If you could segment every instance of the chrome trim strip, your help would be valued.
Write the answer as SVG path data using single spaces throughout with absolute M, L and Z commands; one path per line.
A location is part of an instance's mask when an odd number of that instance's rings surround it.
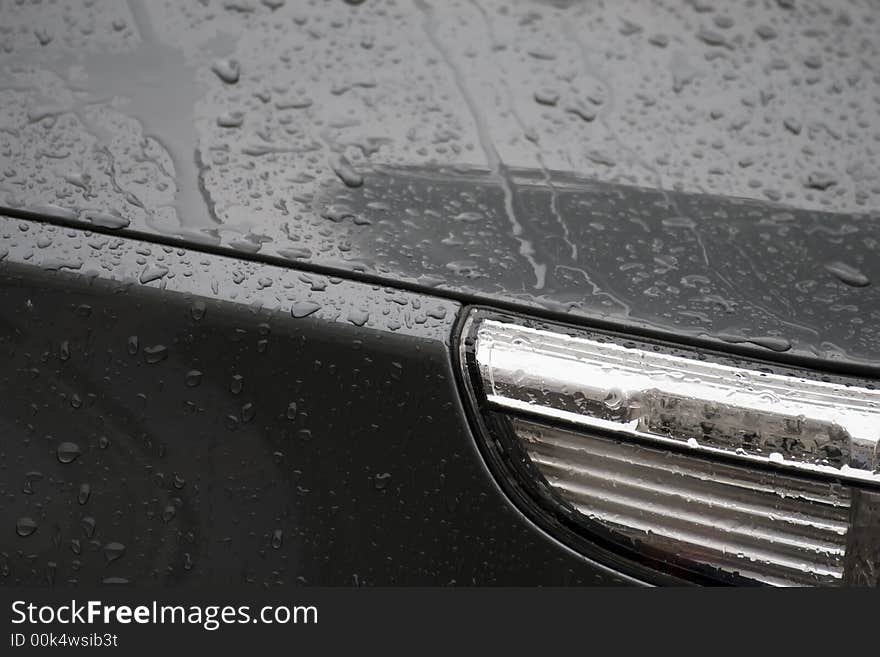
M 799 471 L 804 474 L 822 473 L 847 480 L 879 484 L 878 447 L 880 440 L 880 391 L 771 373 L 581 337 L 484 318 L 477 327 L 474 354 L 488 402 L 496 409 L 529 414 L 578 426 L 638 438 L 654 444 L 684 446 L 703 456 L 724 455 L 743 461 Z

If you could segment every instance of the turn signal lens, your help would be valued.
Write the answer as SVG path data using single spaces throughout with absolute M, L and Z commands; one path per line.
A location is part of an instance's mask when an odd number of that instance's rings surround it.
M 880 567 L 878 499 L 877 447 L 880 436 L 880 393 L 862 382 L 821 380 L 808 372 L 772 371 L 762 365 L 558 327 L 497 319 L 475 310 L 466 325 L 462 359 L 480 409 L 495 434 L 492 448 L 505 450 L 503 462 L 522 465 L 507 473 L 533 492 L 544 512 L 555 513 L 575 533 L 607 537 L 631 558 L 702 581 L 788 585 L 874 584 L 874 560 Z

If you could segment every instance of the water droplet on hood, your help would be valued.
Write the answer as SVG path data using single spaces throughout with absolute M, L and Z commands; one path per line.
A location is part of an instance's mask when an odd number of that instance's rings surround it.
M 240 75 L 240 66 L 237 60 L 230 58 L 225 58 L 215 62 L 211 69 L 224 83 L 231 84 L 238 82 Z
M 335 158 L 331 164 L 334 171 L 339 178 L 347 187 L 354 188 L 362 187 L 364 180 L 362 175 L 355 171 L 348 159 L 344 155 L 340 155 Z
M 848 285 L 856 287 L 864 287 L 870 284 L 869 278 L 859 270 L 851 266 L 839 261 L 835 261 L 825 265 L 825 269 L 832 274 L 842 282 Z
M 139 277 L 139 283 L 146 284 L 164 277 L 169 271 L 166 267 L 158 266 L 147 266 L 141 273 Z
M 300 301 L 294 303 L 291 308 L 291 315 L 295 318 L 304 318 L 314 313 L 320 309 L 320 305 L 312 301 Z
M 83 217 L 88 221 L 94 225 L 110 229 L 122 229 L 130 226 L 130 220 L 117 214 L 88 210 L 83 213 Z

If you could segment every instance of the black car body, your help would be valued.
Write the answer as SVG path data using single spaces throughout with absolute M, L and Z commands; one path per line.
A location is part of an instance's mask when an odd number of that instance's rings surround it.
M 880 375 L 879 218 L 880 176 L 880 44 L 876 6 L 764 3 L 427 2 L 236 1 L 175 4 L 97 2 L 0 5 L 0 391 L 0 581 L 6 584 L 128 583 L 140 587 L 249 582 L 267 586 L 441 584 L 577 585 L 727 581 L 594 538 L 543 512 L 498 466 L 460 361 L 461 329 L 471 310 L 684 349 L 708 359 L 730 359 L 871 388 Z M 873 583 L 877 576 L 862 570 L 855 583 Z

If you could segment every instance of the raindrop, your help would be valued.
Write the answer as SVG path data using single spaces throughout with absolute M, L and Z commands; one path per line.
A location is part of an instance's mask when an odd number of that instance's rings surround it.
M 80 485 L 78 493 L 77 500 L 80 505 L 85 505 L 88 501 L 90 497 L 91 491 L 91 487 L 89 483 L 84 483 Z
M 170 271 L 167 268 L 159 266 L 147 266 L 141 273 L 139 279 L 140 283 L 145 284 L 161 279 Z
M 166 359 L 168 355 L 168 350 L 166 346 L 162 345 L 156 345 L 149 347 L 145 347 L 144 352 L 144 359 L 147 364 L 156 364 Z
M 320 305 L 312 301 L 300 301 L 293 304 L 291 310 L 291 315 L 295 318 L 304 318 L 314 313 L 320 309 Z
M 278 549 L 282 547 L 283 541 L 283 531 L 280 529 L 275 529 L 273 533 L 271 544 L 274 549 Z
M 218 116 L 217 121 L 218 126 L 226 128 L 238 128 L 243 124 L 244 114 L 238 111 L 231 112 L 227 112 Z
M 25 478 L 24 483 L 22 487 L 22 493 L 29 495 L 34 494 L 33 484 L 38 481 L 42 480 L 43 476 L 41 472 L 36 471 L 32 471 L 25 474 Z
M 625 397 L 621 390 L 613 389 L 608 391 L 608 393 L 603 401 L 606 407 L 610 410 L 618 410 L 624 405 Z
M 228 84 L 234 84 L 239 80 L 240 74 L 240 66 L 237 60 L 229 58 L 219 60 L 214 63 L 211 70 L 224 82 Z
M 81 455 L 81 451 L 78 445 L 72 442 L 62 442 L 57 448 L 56 455 L 59 462 L 63 464 L 68 464 L 73 462 Z
M 163 509 L 162 516 L 163 522 L 167 523 L 176 517 L 177 510 L 174 505 L 168 505 Z
M 385 489 L 390 482 L 391 474 L 387 472 L 383 473 L 379 473 L 374 476 L 374 485 L 377 490 L 381 490 Z
M 193 303 L 190 310 L 191 316 L 194 320 L 199 321 L 205 316 L 206 312 L 206 303 L 200 300 Z
M 196 387 L 201 383 L 203 375 L 201 371 L 193 369 L 187 372 L 185 376 L 185 383 L 187 387 Z
M 848 285 L 856 287 L 864 287 L 870 285 L 870 279 L 863 273 L 857 269 L 840 261 L 835 261 L 825 265 L 825 269 L 832 274 L 842 282 Z
M 126 550 L 126 548 L 124 544 L 117 542 L 112 542 L 104 545 L 104 555 L 107 562 L 109 563 L 117 560 L 123 556 Z
M 38 525 L 31 517 L 23 517 L 18 519 L 16 526 L 16 533 L 21 537 L 26 537 L 32 535 L 37 529 Z
M 96 528 L 96 522 L 94 518 L 89 516 L 82 518 L 80 522 L 81 527 L 85 536 L 90 539 L 94 537 Z
M 348 159 L 343 155 L 339 155 L 331 164 L 334 171 L 339 178 L 347 187 L 354 188 L 362 187 L 364 180 L 362 175 L 355 171 Z
M 118 229 L 127 228 L 130 224 L 130 220 L 121 216 L 114 214 L 92 211 L 87 211 L 82 214 L 84 218 L 94 225 L 105 228 L 112 229 Z
M 39 28 L 34 30 L 34 34 L 41 46 L 46 46 L 52 41 L 53 37 L 45 28 Z
M 352 309 L 348 314 L 348 321 L 357 326 L 364 326 L 367 322 L 369 318 L 369 314 L 362 310 L 356 309 Z
M 288 420 L 294 420 L 297 415 L 297 406 L 296 402 L 290 402 L 286 412 L 286 416 Z
M 534 92 L 534 98 L 537 103 L 548 106 L 555 106 L 559 99 L 559 95 L 556 91 L 548 89 L 542 89 Z
M 805 183 L 807 188 L 824 191 L 835 185 L 836 185 L 836 180 L 829 175 L 821 172 L 814 172 L 809 174 Z

